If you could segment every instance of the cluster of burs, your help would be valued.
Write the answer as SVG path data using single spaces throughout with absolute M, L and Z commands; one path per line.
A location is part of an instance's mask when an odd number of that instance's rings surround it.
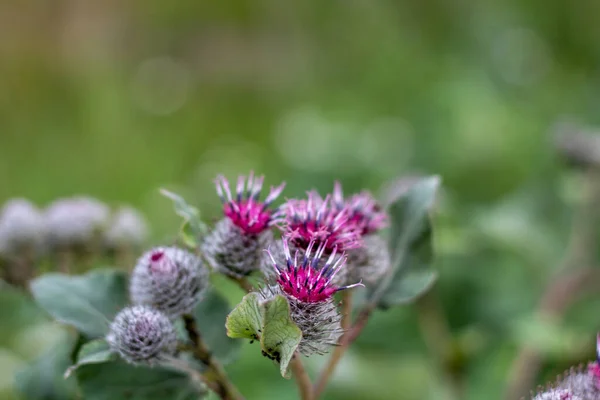
M 263 303 L 281 295 L 288 300 L 291 319 L 303 333 L 297 350 L 304 355 L 322 354 L 337 343 L 343 332 L 338 305 L 334 298 L 335 293 L 355 287 L 376 284 L 390 268 L 390 259 L 385 241 L 379 232 L 387 223 L 387 215 L 367 191 L 345 198 L 340 185 L 336 183 L 332 194 L 322 197 L 315 191 L 308 192 L 305 199 L 290 199 L 276 208 L 273 203 L 283 191 L 284 185 L 273 187 L 265 196 L 261 196 L 263 177 L 249 176 L 240 177 L 233 191 L 225 177 L 216 178 L 217 192 L 223 203 L 223 217 L 199 239 L 197 248 L 159 247 L 149 250 L 138 259 L 130 277 L 129 294 L 132 305 L 120 311 L 113 320 L 106 338 L 110 348 L 129 363 L 151 365 L 172 363 L 177 357 L 177 320 L 185 319 L 202 299 L 209 284 L 209 272 L 222 274 L 234 280 L 246 280 L 251 274 L 259 278 L 255 291 Z
M 0 212 L 0 264 L 2 268 L 2 280 L 21 287 L 35 274 L 45 270 L 59 270 L 70 273 L 74 265 L 81 267 L 86 265 L 86 261 L 96 257 L 137 254 L 148 236 L 148 226 L 142 214 L 131 206 L 123 206 L 113 209 L 99 200 L 85 196 L 57 199 L 44 209 L 40 209 L 28 200 L 19 198 L 7 201 Z

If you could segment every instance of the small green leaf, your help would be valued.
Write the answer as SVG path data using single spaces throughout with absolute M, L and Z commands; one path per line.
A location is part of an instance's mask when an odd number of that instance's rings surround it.
M 235 307 L 227 317 L 225 327 L 226 325 L 227 335 L 231 338 L 244 338 L 254 340 L 256 340 L 260 337 L 261 329 L 263 325 L 263 311 L 261 306 L 259 303 L 259 294 L 255 293 L 249 293 L 243 297 L 242 301 Z
M 94 340 L 87 343 L 82 346 L 77 356 L 77 362 L 65 371 L 64 377 L 67 378 L 78 368 L 84 365 L 91 364 L 102 363 L 116 360 L 117 358 L 116 354 L 111 351 L 107 342 L 101 338 L 97 340 Z
M 192 381 L 186 374 L 161 367 L 136 367 L 121 361 L 112 361 L 103 363 L 83 365 L 75 371 L 83 397 L 87 400 L 162 400 L 166 399 L 181 400 L 195 400 L 204 397 L 205 391 L 199 384 Z
M 195 249 L 198 248 L 199 244 L 198 240 L 192 229 L 191 225 L 189 221 L 184 221 L 181 226 L 179 235 L 184 245 L 191 249 Z
M 65 334 L 52 348 L 32 362 L 29 366 L 15 375 L 15 384 L 17 391 L 21 394 L 21 398 L 25 400 L 63 400 L 74 399 L 76 396 L 76 386 L 74 381 L 65 381 L 61 373 L 71 364 L 71 355 L 75 346 L 76 340 L 75 335 Z
M 227 364 L 235 359 L 242 343 L 227 336 L 225 325 L 228 315 L 231 310 L 228 301 L 215 289 L 209 288 L 204 297 L 194 309 L 193 314 L 196 319 L 201 334 L 216 358 L 223 364 Z
M 429 214 L 434 203 L 440 182 L 439 176 L 432 176 L 414 182 L 401 193 L 391 205 L 389 211 L 392 223 L 390 230 L 390 251 L 392 262 L 392 266 L 387 276 L 382 279 L 380 284 L 371 293 L 370 298 L 377 302 L 378 306 L 386 308 L 396 304 L 404 304 L 417 298 L 432 286 L 437 276 L 436 272 L 432 270 L 433 256 L 433 242 L 432 226 Z
M 283 377 L 289 378 L 288 366 L 302 338 L 302 333 L 300 329 L 292 320 L 290 316 L 290 307 L 286 298 L 277 294 L 274 298 L 264 303 L 264 327 L 262 331 L 261 342 L 261 347 L 265 353 L 280 363 L 280 372 Z
M 198 209 L 190 205 L 179 195 L 164 189 L 160 189 L 161 194 L 173 201 L 175 212 L 185 220 L 181 230 L 182 239 L 187 245 L 192 244 L 194 245 L 189 247 L 197 248 L 198 242 L 208 231 L 207 225 L 203 223 L 200 218 L 200 213 Z
M 102 337 L 107 333 L 109 325 L 113 318 L 128 302 L 127 289 L 127 281 L 125 272 L 111 269 L 95 270 L 81 276 L 71 276 L 55 273 L 43 275 L 32 282 L 30 287 L 34 298 L 38 305 L 60 322 L 73 326 L 89 337 Z

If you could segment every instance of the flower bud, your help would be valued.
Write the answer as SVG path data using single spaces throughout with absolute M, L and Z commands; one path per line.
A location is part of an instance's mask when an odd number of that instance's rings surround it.
M 127 362 L 133 364 L 156 365 L 175 353 L 177 344 L 177 338 L 175 328 L 167 316 L 155 309 L 139 305 L 123 309 L 115 318 L 111 325 L 106 339 L 112 351 L 116 352 Z
M 4 206 L 0 214 L 0 256 L 9 257 L 22 256 L 24 252 L 37 252 L 42 248 L 44 237 L 44 224 L 41 212 L 30 202 L 24 199 L 14 199 L 7 202 Z
M 132 273 L 130 287 L 130 295 L 133 303 L 152 306 L 172 319 L 176 318 L 191 311 L 199 301 L 208 283 L 208 272 L 200 259 L 188 251 L 172 247 L 158 247 L 144 254 L 138 261 Z
M 145 219 L 141 213 L 135 209 L 131 207 L 124 206 L 117 210 L 112 217 L 110 224 L 105 234 L 105 239 L 109 248 L 117 248 L 123 246 L 128 246 L 137 247 L 143 245 L 148 235 L 148 228 Z
M 51 204 L 45 211 L 44 219 L 50 245 L 55 247 L 62 248 L 74 246 L 78 246 L 90 244 L 105 228 L 109 220 L 110 210 L 106 205 L 95 199 L 87 197 L 72 197 L 58 200 Z
M 261 202 L 259 199 L 264 177 L 255 178 L 251 173 L 248 179 L 240 175 L 237 183 L 235 196 L 233 196 L 227 180 L 221 176 L 217 178 L 217 192 L 223 203 L 223 210 L 225 217 L 217 223 L 202 245 L 203 252 L 212 265 L 220 272 L 230 276 L 243 277 L 260 268 L 263 257 L 261 252 L 273 241 L 273 235 L 270 228 L 280 220 L 278 211 L 273 212 L 268 208 L 271 204 L 280 194 L 284 188 L 284 184 L 271 189 L 265 200 Z

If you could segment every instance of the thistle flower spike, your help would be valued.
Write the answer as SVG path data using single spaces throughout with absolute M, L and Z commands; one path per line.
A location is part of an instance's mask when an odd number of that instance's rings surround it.
M 344 265 L 346 261 L 345 255 L 336 258 L 337 249 L 331 252 L 322 268 L 318 266 L 326 247 L 324 242 L 317 244 L 316 240 L 310 242 L 304 254 L 302 261 L 298 263 L 298 251 L 292 259 L 288 242 L 284 239 L 282 243 L 286 260 L 287 268 L 282 268 L 276 261 L 269 249 L 265 250 L 273 262 L 273 266 L 278 277 L 277 282 L 283 292 L 299 301 L 306 303 L 318 303 L 330 300 L 335 292 L 364 285 L 360 282 L 345 286 L 338 286 L 332 283 L 334 277 Z
M 307 192 L 307 199 L 290 199 L 284 206 L 285 213 L 284 236 L 299 249 L 306 250 L 311 241 L 317 241 L 325 244 L 324 252 L 330 254 L 334 247 L 343 252 L 361 246 L 361 232 L 354 224 L 350 223 L 349 209 L 345 207 L 340 209 L 331 206 L 331 195 L 321 198 L 316 191 Z
M 259 199 L 263 184 L 264 176 L 256 177 L 252 171 L 247 178 L 239 175 L 235 189 L 235 195 L 231 190 L 229 182 L 224 176 L 220 175 L 215 180 L 216 189 L 217 193 L 223 204 L 223 211 L 226 217 L 247 234 L 258 234 L 266 230 L 279 221 L 281 214 L 268 209 L 269 205 L 279 196 L 285 187 L 285 182 L 276 187 L 272 187 L 264 202 L 260 202 Z

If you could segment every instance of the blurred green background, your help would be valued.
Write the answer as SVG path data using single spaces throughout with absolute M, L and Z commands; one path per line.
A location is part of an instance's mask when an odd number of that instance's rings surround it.
M 570 365 L 593 358 L 594 333 L 600 329 L 600 296 L 587 296 L 570 310 L 563 324 L 539 323 L 532 317 L 545 283 L 564 257 L 573 207 L 581 193 L 581 176 L 559 163 L 552 146 L 552 128 L 564 118 L 590 124 L 598 123 L 600 91 L 600 3 L 595 1 L 410 1 L 368 0 L 283 2 L 272 0 L 191 1 L 23 0 L 0 3 L 0 201 L 22 195 L 42 207 L 57 197 L 86 193 L 114 205 L 126 202 L 144 211 L 152 227 L 154 244 L 173 238 L 180 223 L 169 202 L 157 193 L 160 186 L 175 190 L 200 207 L 205 217 L 218 217 L 220 206 L 211 181 L 220 172 L 230 177 L 253 170 L 267 175 L 267 185 L 287 180 L 286 197 L 299 196 L 312 187 L 327 192 L 335 179 L 341 179 L 347 192 L 367 188 L 377 192 L 382 184 L 402 174 L 427 173 L 442 175 L 444 191 L 437 214 L 436 244 L 441 278 L 435 292 L 455 338 L 465 399 L 497 399 L 505 388 L 511 364 L 521 344 L 534 343 L 543 351 L 545 363 L 540 383 Z M 445 386 L 424 343 L 414 306 L 378 313 L 341 365 L 325 399 L 445 399 Z M 13 399 L 12 374 L 51 342 L 48 323 L 23 331 L 13 327 L 37 319 L 35 310 L 4 306 L 0 310 L 0 398 Z M 246 343 L 241 360 L 227 368 L 248 399 L 295 399 L 294 383 L 279 378 L 277 368 Z M 324 359 L 309 362 L 313 376 Z

